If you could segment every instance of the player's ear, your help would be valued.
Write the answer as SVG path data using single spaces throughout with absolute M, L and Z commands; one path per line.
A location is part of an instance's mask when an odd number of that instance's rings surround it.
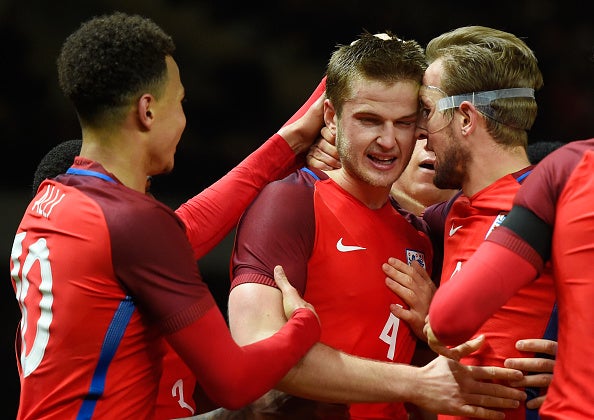
M 333 105 L 329 99 L 324 100 L 324 120 L 326 127 L 331 131 L 332 135 L 336 135 L 336 121 L 337 117 L 335 109 Z
M 148 94 L 143 94 L 138 101 L 137 113 L 138 119 L 141 125 L 148 129 L 151 127 L 154 120 L 154 115 L 153 104 L 155 103 L 153 95 Z
M 454 118 L 458 117 L 458 122 L 462 135 L 466 135 L 472 133 L 476 129 L 479 118 L 484 118 L 483 116 L 473 104 L 467 101 L 465 101 L 460 104 L 459 109 L 460 112 L 454 114 Z

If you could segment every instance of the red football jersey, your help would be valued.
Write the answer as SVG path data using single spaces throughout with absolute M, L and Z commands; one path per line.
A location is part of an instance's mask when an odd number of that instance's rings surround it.
M 452 281 L 438 289 L 430 310 L 431 325 L 436 324 L 451 344 L 466 340 L 469 331 L 475 331 L 487 317 L 496 311 L 521 288 L 532 283 L 543 269 L 544 263 L 551 260 L 559 315 L 558 348 L 553 378 L 544 403 L 539 412 L 543 419 L 590 419 L 594 410 L 594 401 L 588 385 L 594 375 L 594 368 L 589 361 L 594 340 L 590 330 L 594 322 L 594 314 L 590 309 L 594 296 L 594 283 L 590 264 L 594 257 L 594 195 L 594 139 L 569 143 L 553 152 L 542 160 L 521 187 L 515 197 L 513 208 L 501 226 L 491 234 Z M 474 316 L 460 317 L 460 312 Z
M 89 418 L 93 416 L 115 418 L 153 418 L 161 374 L 165 337 L 195 372 L 202 372 L 198 380 L 215 400 L 232 407 L 245 405 L 273 387 L 318 339 L 320 331 L 316 316 L 306 308 L 296 311 L 279 334 L 241 348 L 234 342 L 208 288 L 201 278 L 183 224 L 170 208 L 149 196 L 127 188 L 95 162 L 77 156 L 67 174 L 44 182 L 28 208 L 16 233 L 11 256 L 11 277 L 22 315 L 17 342 L 21 392 L 18 418 Z
M 134 413 L 136 418 L 150 418 L 153 413 L 164 348 L 161 335 L 193 321 L 201 312 L 188 309 L 198 304 L 204 312 L 215 305 L 206 285 L 200 278 L 182 223 L 167 206 L 146 195 L 132 190 L 117 182 L 97 164 L 78 157 L 73 168 L 98 175 L 61 175 L 58 181 L 45 181 L 28 208 L 17 231 L 11 258 L 11 275 L 23 316 L 20 325 L 20 341 L 17 346 L 20 361 L 21 389 L 19 417 L 41 418 L 47 413 L 62 418 L 75 418 L 83 401 L 98 396 L 94 412 L 96 416 L 124 418 Z M 109 331 L 122 325 L 122 335 L 119 345 Z M 179 325 L 170 325 L 166 320 L 180 318 L 186 311 L 188 318 Z M 130 320 L 125 324 L 125 311 L 118 309 L 132 304 Z M 102 351 L 112 345 L 114 354 Z
M 456 274 L 493 230 L 502 223 L 511 208 L 513 199 L 521 185 L 516 178 L 526 175 L 527 169 L 502 177 L 470 198 L 463 195 L 458 196 L 453 203 L 445 220 L 444 229 L 444 255 L 440 286 L 456 281 Z M 486 342 L 479 350 L 461 359 L 462 363 L 469 365 L 492 366 L 502 366 L 506 358 L 526 356 L 514 348 L 517 339 L 542 337 L 553 312 L 555 296 L 551 270 L 549 266 L 536 282 L 524 288 L 486 321 L 475 334 L 485 334 Z M 522 420 L 526 419 L 525 406 L 523 405 L 517 409 L 505 411 L 507 419 Z M 459 417 L 440 415 L 439 419 L 459 419 Z M 471 317 L 472 313 L 460 312 L 459 317 Z
M 322 342 L 350 354 L 388 362 L 410 363 L 417 339 L 408 326 L 391 314 L 389 305 L 394 302 L 406 306 L 385 284 L 385 275 L 380 267 L 392 256 L 411 263 L 415 260 L 429 269 L 432 263 L 432 248 L 427 235 L 416 228 L 388 202 L 381 209 L 371 210 L 336 184 L 320 171 L 313 171 L 321 180 L 317 181 L 309 174 L 300 171 L 295 174 L 267 186 L 246 212 L 239 224 L 232 264 L 233 280 L 232 286 L 257 279 L 261 282 L 263 273 L 268 279 L 267 284 L 274 286 L 273 269 L 276 264 L 282 265 L 289 279 L 315 307 L 322 325 Z M 351 404 L 349 410 L 351 418 L 364 419 L 408 419 L 403 403 L 379 404 Z

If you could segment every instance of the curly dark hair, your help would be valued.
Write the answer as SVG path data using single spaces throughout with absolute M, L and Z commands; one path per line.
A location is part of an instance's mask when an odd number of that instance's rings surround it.
M 172 38 L 150 19 L 136 15 L 129 15 L 119 11 L 112 14 L 95 17 L 84 23 L 64 41 L 57 62 L 59 84 L 64 94 L 72 101 L 81 120 L 91 124 L 100 122 L 106 114 L 126 105 L 146 90 L 158 95 L 166 74 L 166 56 L 172 56 L 176 48 Z
M 53 178 L 60 174 L 65 173 L 73 163 L 75 157 L 80 154 L 82 144 L 82 140 L 78 139 L 63 141 L 54 147 L 42 158 L 35 171 L 33 179 L 32 190 L 32 195 L 35 196 L 40 185 L 45 179 Z

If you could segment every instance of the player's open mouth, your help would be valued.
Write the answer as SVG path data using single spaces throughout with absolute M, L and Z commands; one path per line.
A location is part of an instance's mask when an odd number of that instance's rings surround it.
M 369 159 L 377 163 L 386 165 L 387 164 L 392 164 L 396 159 L 395 157 L 389 158 L 383 158 L 371 155 L 367 155 Z

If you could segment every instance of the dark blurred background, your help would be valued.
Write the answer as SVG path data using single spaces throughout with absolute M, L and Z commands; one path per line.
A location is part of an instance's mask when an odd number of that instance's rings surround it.
M 157 178 L 153 184 L 153 192 L 173 208 L 219 178 L 277 130 L 308 96 L 323 75 L 327 59 L 336 45 L 349 42 L 364 30 L 379 32 L 389 29 L 402 38 L 417 40 L 423 45 L 434 36 L 458 26 L 480 24 L 512 32 L 524 39 L 538 56 L 546 85 L 538 94 L 539 115 L 530 136 L 531 141 L 551 140 L 568 141 L 594 136 L 594 25 L 591 14 L 579 1 L 523 0 L 480 3 L 450 2 L 439 0 L 414 1 L 302 0 L 281 1 L 272 6 L 257 2 L 180 0 L 88 0 L 81 2 L 0 0 L 0 38 L 2 58 L 0 84 L 0 136 L 3 140 L 0 169 L 0 197 L 3 222 L 0 226 L 0 248 L 4 273 L 0 362 L 4 367 L 4 389 L 8 391 L 0 407 L 3 418 L 14 418 L 18 404 L 18 377 L 15 366 L 14 333 L 19 314 L 10 282 L 8 262 L 15 230 L 31 195 L 32 176 L 39 160 L 49 149 L 61 141 L 80 137 L 80 130 L 73 110 L 58 89 L 55 60 L 62 42 L 83 21 L 95 15 L 118 10 L 149 16 L 173 36 L 177 46 L 176 56 L 189 100 L 185 107 L 188 123 L 177 153 L 175 173 Z M 228 260 L 231 240 L 229 236 L 217 249 L 200 262 L 201 270 L 215 293 L 226 293 Z

